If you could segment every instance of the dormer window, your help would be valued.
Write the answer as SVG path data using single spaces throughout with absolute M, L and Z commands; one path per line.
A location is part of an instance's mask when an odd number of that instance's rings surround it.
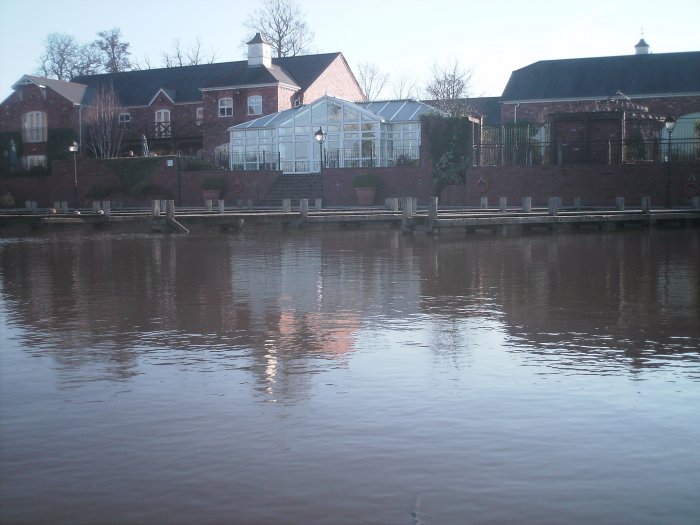
M 220 98 L 219 101 L 219 117 L 229 117 L 233 115 L 233 98 Z
M 248 99 L 248 115 L 262 115 L 262 96 L 249 96 Z

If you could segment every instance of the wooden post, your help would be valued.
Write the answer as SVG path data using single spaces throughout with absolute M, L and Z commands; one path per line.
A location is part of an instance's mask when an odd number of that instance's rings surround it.
M 218 213 L 223 214 L 225 211 L 225 203 L 224 199 L 219 199 L 218 202 Z
M 645 196 L 641 198 L 641 208 L 643 213 L 650 213 L 651 209 L 651 199 L 649 196 Z
M 289 213 L 291 210 L 291 199 L 285 198 L 287 199 L 282 199 L 282 212 L 285 213 Z
M 175 211 L 175 201 L 173 200 L 167 200 L 166 214 L 168 218 L 172 219 L 173 217 L 174 219 Z
M 616 197 L 616 207 L 617 211 L 624 211 L 625 207 L 625 201 L 624 197 Z
M 549 197 L 548 200 L 548 214 L 551 215 L 557 215 L 559 206 L 559 198 L 557 197 Z
M 389 211 L 396 212 L 399 210 L 399 199 L 396 197 L 390 197 L 386 199 L 386 206 Z
M 206 212 L 212 212 L 213 210 L 213 200 L 211 199 L 206 199 L 205 202 L 205 208 Z
M 488 208 L 488 197 L 486 196 L 481 196 L 480 199 L 480 208 L 483 209 L 484 209 Z
M 500 197 L 499 200 L 499 208 L 500 212 L 506 212 L 507 210 L 507 197 Z
M 429 230 L 433 231 L 437 229 L 438 209 L 438 197 L 429 197 L 428 202 L 428 226 Z
M 318 211 L 322 211 L 322 199 L 320 198 L 316 198 L 315 201 L 315 210 Z
M 404 219 L 413 217 L 414 213 L 413 206 L 413 198 L 409 197 L 403 197 L 402 215 Z
M 61 212 L 63 213 L 67 213 L 68 211 L 68 201 L 61 201 Z
M 152 217 L 159 217 L 161 213 L 160 205 L 160 201 L 158 200 L 153 200 L 152 203 L 151 207 L 151 211 Z
M 531 213 L 532 206 L 531 208 L 532 197 L 523 197 L 522 200 L 522 212 L 525 213 Z
M 100 201 L 98 200 L 93 200 L 92 203 L 92 211 L 94 212 L 98 212 L 100 209 Z
M 307 199 L 300 199 L 300 215 L 305 218 L 308 216 L 309 206 L 309 200 Z
M 161 200 L 160 203 L 160 208 L 162 212 L 167 212 L 168 207 L 167 206 L 167 201 L 165 200 Z
M 109 218 L 111 214 L 111 201 L 109 200 L 103 200 L 102 203 L 102 209 L 104 212 L 105 217 Z

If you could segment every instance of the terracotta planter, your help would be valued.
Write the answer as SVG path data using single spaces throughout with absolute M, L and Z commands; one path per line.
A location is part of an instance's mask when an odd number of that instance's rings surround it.
M 376 188 L 372 187 L 366 188 L 355 188 L 355 191 L 358 203 L 361 206 L 368 206 L 373 204 L 376 194 Z

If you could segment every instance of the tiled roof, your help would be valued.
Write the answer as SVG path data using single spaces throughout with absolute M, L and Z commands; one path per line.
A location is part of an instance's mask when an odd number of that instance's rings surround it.
M 241 61 L 178 67 L 142 70 L 76 77 L 72 82 L 83 84 L 93 87 L 106 83 L 112 83 L 123 106 L 147 106 L 159 89 L 163 89 L 178 103 L 199 101 L 202 97 L 201 88 L 210 88 L 282 83 L 306 89 L 320 76 L 341 53 L 323 54 L 276 58 L 272 59 L 273 67 L 269 69 L 262 66 L 248 67 L 247 61 Z
M 75 104 L 80 104 L 84 102 L 87 90 L 87 86 L 84 84 L 53 79 L 32 75 L 24 75 L 13 87 L 23 83 L 30 82 L 40 86 L 44 86 L 51 89 Z
M 504 102 L 513 102 L 531 100 L 568 100 L 606 98 L 620 91 L 629 96 L 672 95 L 700 93 L 700 52 L 684 52 L 678 53 L 648 54 L 544 61 L 537 62 L 513 72 L 500 99 Z

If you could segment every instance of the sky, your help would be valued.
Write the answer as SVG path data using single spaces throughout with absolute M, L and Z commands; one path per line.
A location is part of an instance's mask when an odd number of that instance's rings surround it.
M 446 67 L 456 64 L 462 69 L 472 71 L 470 96 L 500 96 L 512 71 L 541 60 L 634 54 L 635 45 L 643 35 L 653 53 L 700 51 L 700 3 L 696 0 L 675 0 L 664 2 L 645 0 L 631 1 L 507 0 L 475 3 L 465 0 L 394 0 L 372 1 L 297 0 L 314 35 L 311 51 L 315 53 L 342 52 L 356 74 L 360 63 L 373 64 L 389 77 L 382 98 L 392 98 L 393 84 L 405 79 L 413 83 L 421 90 L 428 80 L 433 66 Z M 179 0 L 121 0 L 117 2 L 74 0 L 68 3 L 51 0 L 0 0 L 0 101 L 12 93 L 11 86 L 25 74 L 36 74 L 47 35 L 56 32 L 71 35 L 80 43 L 94 41 L 97 32 L 117 27 L 121 29 L 123 40 L 130 43 L 131 60 L 160 67 L 162 55 L 179 39 L 184 47 L 190 47 L 198 37 L 206 54 L 215 53 L 217 63 L 246 59 L 245 42 L 251 35 L 243 23 L 259 5 L 259 0 L 239 1 L 206 0 L 198 3 Z

